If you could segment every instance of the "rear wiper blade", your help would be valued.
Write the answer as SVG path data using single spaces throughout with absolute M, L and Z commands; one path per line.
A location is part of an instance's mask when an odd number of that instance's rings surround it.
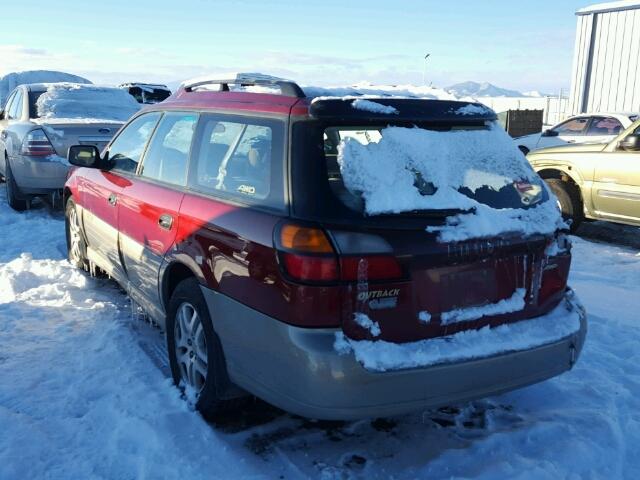
M 426 218 L 443 218 L 460 214 L 475 213 L 475 207 L 470 209 L 430 209 L 414 210 L 396 213 L 388 213 L 376 214 L 375 217 L 403 217 Z

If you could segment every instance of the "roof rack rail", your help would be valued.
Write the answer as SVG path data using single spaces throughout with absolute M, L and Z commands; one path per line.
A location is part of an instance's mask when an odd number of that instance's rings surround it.
M 279 87 L 282 95 L 299 98 L 305 98 L 306 95 L 300 86 L 294 81 L 262 74 L 252 73 L 237 73 L 239 74 L 226 75 L 221 78 L 208 78 L 202 77 L 186 81 L 181 86 L 185 91 L 190 92 L 201 86 L 220 84 L 220 91 L 230 91 L 229 85 L 254 86 L 274 86 Z

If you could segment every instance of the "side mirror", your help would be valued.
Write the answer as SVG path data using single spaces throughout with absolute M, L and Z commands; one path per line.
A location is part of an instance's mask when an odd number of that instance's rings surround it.
M 554 137 L 559 135 L 560 134 L 556 131 L 552 129 L 545 130 L 547 131 L 542 132 L 541 136 L 546 137 Z
M 68 155 L 68 162 L 72 165 L 89 168 L 102 168 L 103 164 L 103 160 L 100 156 L 100 153 L 97 147 L 93 145 L 74 145 L 69 148 Z
M 623 150 L 626 151 L 636 152 L 640 151 L 640 135 L 636 134 L 630 134 L 621 141 L 619 142 L 618 147 Z

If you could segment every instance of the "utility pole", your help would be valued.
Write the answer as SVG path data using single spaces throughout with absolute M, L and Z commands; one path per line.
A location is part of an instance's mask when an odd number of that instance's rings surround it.
M 430 54 L 431 53 L 427 53 L 424 57 L 423 77 L 422 85 L 426 85 L 426 73 L 427 59 L 429 58 Z

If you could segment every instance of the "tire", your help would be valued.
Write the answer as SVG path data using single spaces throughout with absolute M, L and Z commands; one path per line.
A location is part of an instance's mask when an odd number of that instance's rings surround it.
M 522 145 L 519 145 L 518 147 L 521 152 L 526 156 L 530 151 L 528 148 Z
M 546 183 L 557 198 L 564 220 L 570 220 L 570 229 L 571 233 L 575 233 L 581 223 L 584 219 L 583 205 L 578 187 L 574 185 L 559 179 L 545 179 Z
M 81 228 L 75 203 L 72 198 L 69 198 L 66 204 L 65 211 L 65 225 L 67 246 L 68 258 L 69 262 L 77 268 L 89 271 L 89 263 L 86 256 L 87 248 Z
M 13 176 L 8 159 L 5 158 L 5 177 L 7 196 L 7 202 L 11 208 L 17 211 L 23 211 L 27 209 L 29 201 L 22 196 Z
M 224 394 L 231 384 L 228 377 L 224 355 L 220 341 L 214 330 L 209 311 L 198 282 L 195 278 L 189 278 L 180 282 L 173 293 L 169 302 L 166 329 L 167 345 L 172 376 L 175 384 L 184 392 L 186 397 L 207 420 L 214 421 L 222 414 L 236 407 L 240 398 L 227 399 Z

